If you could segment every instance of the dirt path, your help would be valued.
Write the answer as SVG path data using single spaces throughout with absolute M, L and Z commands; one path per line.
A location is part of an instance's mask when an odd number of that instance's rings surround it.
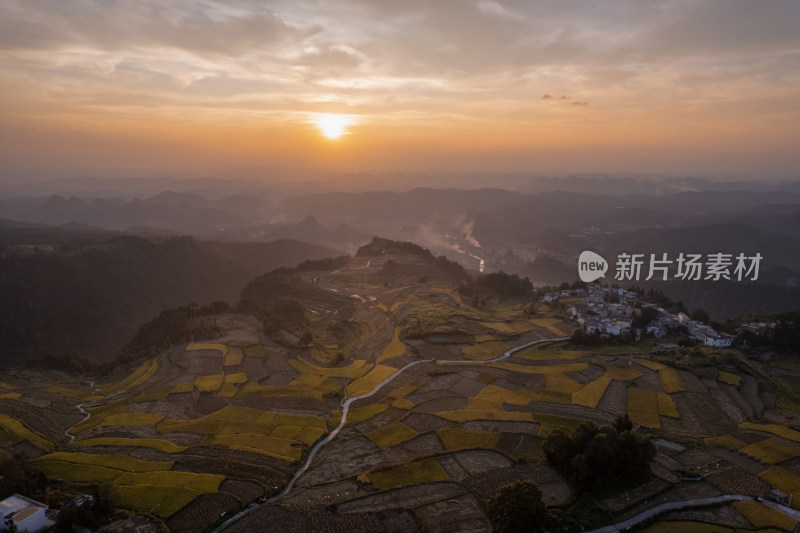
M 90 418 L 91 414 L 82 407 L 89 402 L 84 402 L 76 406 L 79 412 L 83 414 L 84 418 L 79 422 L 75 424 L 66 430 L 65 429 L 65 434 L 69 439 L 70 444 L 74 441 L 76 437 L 69 431 L 79 425 L 83 423 Z M 91 391 L 90 395 L 92 395 L 99 390 L 94 387 L 94 381 L 90 380 L 89 383 Z

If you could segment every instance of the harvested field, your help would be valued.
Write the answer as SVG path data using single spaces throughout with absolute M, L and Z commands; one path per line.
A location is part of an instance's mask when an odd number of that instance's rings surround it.
M 267 356 L 267 352 L 265 346 L 261 344 L 255 344 L 244 347 L 242 350 L 243 354 L 248 357 L 255 358 L 264 358 Z
M 632 367 L 630 358 L 613 363 L 609 361 L 603 361 L 602 363 L 606 370 L 606 375 L 615 380 L 626 381 L 634 380 L 644 375 L 640 371 Z
M 634 387 L 628 388 L 628 413 L 631 419 L 634 423 L 653 428 L 661 428 L 659 413 L 659 407 L 658 396 L 656 392 L 641 389 Z
M 101 394 L 106 395 L 120 393 L 135 388 L 145 382 L 157 372 L 159 368 L 158 358 L 154 358 L 145 362 L 135 370 L 126 378 L 118 383 L 105 386 L 98 389 Z
M 100 484 L 106 482 L 115 480 L 123 474 L 123 471 L 107 467 L 88 465 L 77 465 L 74 463 L 57 460 L 49 460 L 38 463 L 38 467 L 46 474 L 51 477 L 77 483 L 87 483 Z
M 203 493 L 199 491 L 183 487 L 173 487 L 138 485 L 124 485 L 117 488 L 120 497 L 119 506 L 136 511 L 155 514 L 162 518 L 167 518 L 188 504 Z
M 61 452 L 56 452 L 34 459 L 38 463 L 43 463 L 51 461 L 59 461 L 79 465 L 87 465 L 98 466 L 115 469 L 125 472 L 133 472 L 138 473 L 142 472 L 167 471 L 172 467 L 173 462 L 151 462 L 139 460 L 128 456 L 122 455 L 94 454 Z
M 694 374 L 686 370 L 679 370 L 678 373 L 688 392 L 693 392 L 707 394 L 708 392 L 707 388 L 703 385 L 700 379 Z
M 241 450 L 260 453 L 291 463 L 300 459 L 301 455 L 301 448 L 295 445 L 296 441 L 260 434 L 236 433 L 238 434 L 216 435 L 208 435 L 204 443 L 208 445 L 219 445 Z
M 651 370 L 658 371 L 666 367 L 665 365 L 657 362 L 646 359 L 638 358 L 633 360 L 634 362 Z
M 352 513 L 379 512 L 391 509 L 405 509 L 414 508 L 429 503 L 458 497 L 467 493 L 466 489 L 457 483 L 443 482 L 437 482 L 418 487 L 410 487 L 382 492 L 346 502 L 340 505 L 338 509 L 340 513 Z
M 572 379 L 584 386 L 593 382 L 605 376 L 605 368 L 596 364 L 591 364 L 584 370 L 567 374 Z
M 725 447 L 734 450 L 739 450 L 748 444 L 730 435 L 723 435 L 721 436 L 704 438 L 703 441 L 706 447 L 711 448 L 718 446 Z
M 770 467 L 766 464 L 738 451 L 722 447 L 715 447 L 710 450 L 713 455 L 737 466 L 743 470 L 751 474 L 756 475 Z
M 439 417 L 430 414 L 413 412 L 403 420 L 404 424 L 419 433 L 423 433 L 431 431 L 436 431 L 453 425 L 452 423 Z
M 489 341 L 463 347 L 462 352 L 465 359 L 475 361 L 480 361 L 492 359 L 498 357 L 508 350 L 509 348 L 508 344 L 498 341 Z
M 447 420 L 455 422 L 465 422 L 473 420 L 495 420 L 522 421 L 529 422 L 534 420 L 530 413 L 520 412 L 511 412 L 480 409 L 459 409 L 461 410 L 444 411 L 438 412 L 437 415 Z
M 562 325 L 562 322 L 560 319 L 556 318 L 546 317 L 548 318 L 540 318 L 530 319 L 530 322 L 541 327 L 544 327 L 558 337 L 566 337 L 568 334 L 557 326 Z
M 222 492 L 226 492 L 234 495 L 244 504 L 255 500 L 264 494 L 264 489 L 258 484 L 236 479 L 227 479 L 221 483 L 219 489 Z
M 741 377 L 737 374 L 732 373 L 725 371 L 720 371 L 717 376 L 717 380 L 730 385 L 734 386 L 738 386 L 741 381 Z
M 372 417 L 382 412 L 388 408 L 388 406 L 384 404 L 380 404 L 372 403 L 374 404 L 369 404 L 362 407 L 358 407 L 350 409 L 347 424 L 356 424 Z
M 759 442 L 742 447 L 740 451 L 756 459 L 769 464 L 777 464 L 790 459 L 800 456 L 800 448 L 785 442 L 776 438 L 770 438 Z
M 204 474 L 166 470 L 162 471 L 133 473 L 125 473 L 114 482 L 119 486 L 130 485 L 144 485 L 154 487 L 184 487 L 203 492 L 216 492 L 220 483 L 224 480 L 224 476 L 209 474 Z
M 356 380 L 348 385 L 347 390 L 349 397 L 355 397 L 365 394 L 369 392 L 382 381 L 394 374 L 397 370 L 394 368 L 383 365 L 377 365 L 372 369 L 366 375 Z
M 426 459 L 423 460 L 377 472 L 368 475 L 370 482 L 378 488 L 382 490 L 397 488 L 424 482 L 439 481 L 450 481 L 446 473 L 435 459 Z
M 200 455 L 183 455 L 176 457 L 176 462 L 173 470 L 181 471 L 198 472 L 221 475 L 240 481 L 248 481 L 254 483 L 263 492 L 262 486 L 270 489 L 274 486 L 282 484 L 285 480 L 285 475 L 267 465 L 254 463 L 251 459 L 235 455 L 245 453 L 235 450 L 225 450 L 215 449 L 217 453 L 215 457 L 207 457 Z M 260 456 L 277 462 L 279 461 L 265 456 Z M 284 461 L 281 465 L 287 465 Z
M 334 514 L 328 511 L 313 513 L 309 515 L 310 525 L 310 531 L 321 533 L 348 533 L 352 532 L 375 533 L 386 531 L 384 524 L 375 514 Z
M 242 364 L 243 360 L 243 353 L 240 349 L 236 348 L 231 348 L 225 356 L 224 361 L 224 367 L 233 366 L 238 366 Z
M 16 419 L 6 415 L 0 414 L 0 427 L 17 436 L 28 441 L 37 447 L 45 451 L 49 451 L 53 450 L 54 446 L 51 442 L 47 440 L 40 435 L 30 430 L 24 425 Z
M 521 465 L 521 467 L 508 467 L 470 476 L 464 480 L 463 484 L 467 486 L 481 498 L 487 499 L 498 493 L 501 488 L 519 481 L 533 481 L 538 485 L 551 482 L 564 481 L 547 466 L 533 465 Z
M 760 529 L 770 527 L 775 527 L 787 531 L 792 530 L 798 521 L 777 510 L 765 506 L 758 502 L 746 501 L 737 501 L 732 504 L 736 509 L 752 523 L 755 527 Z
M 617 380 L 612 380 L 597 406 L 597 409 L 606 412 L 613 414 L 615 416 L 622 416 L 628 413 L 627 409 L 628 401 L 628 392 L 624 383 Z
M 471 431 L 455 427 L 443 429 L 437 432 L 438 436 L 445 448 L 449 452 L 470 449 L 487 449 L 491 450 L 496 447 L 500 436 L 498 433 L 480 432 Z
M 676 406 L 670 395 L 662 392 L 657 393 L 659 413 L 661 416 L 665 416 L 673 418 L 679 418 L 680 416 Z
M 250 533 L 261 531 L 265 524 L 280 524 L 283 530 L 287 533 L 305 533 L 309 531 L 310 526 L 308 517 L 300 513 L 292 512 L 276 505 L 265 505 L 260 507 L 237 522 L 231 525 L 226 531 L 230 533 Z
M 238 508 L 242 504 L 237 497 L 227 493 L 222 492 L 211 494 L 202 494 L 187 505 L 172 515 L 166 523 L 172 533 L 194 533 L 201 530 L 218 519 L 220 515 L 226 511 Z
M 159 439 L 118 438 L 94 438 L 75 441 L 71 446 L 80 447 L 109 446 L 119 446 L 146 447 L 167 453 L 178 453 L 186 450 L 186 446 L 179 446 L 167 440 Z
M 760 497 L 765 498 L 768 496 L 770 489 L 768 484 L 758 477 L 739 468 L 734 466 L 721 469 L 706 477 L 707 480 L 725 493 L 732 494 L 742 494 L 754 497 Z
M 796 442 L 800 443 L 800 432 L 784 426 L 776 424 L 761 424 L 750 422 L 743 422 L 739 424 L 739 428 L 761 431 L 768 433 Z
M 199 376 L 193 380 L 194 386 L 201 392 L 213 392 L 218 390 L 222 384 L 222 374 L 214 374 L 212 375 Z
M 595 381 L 588 384 L 579 390 L 572 393 L 571 399 L 573 403 L 591 408 L 596 408 L 605 394 L 606 390 L 611 382 L 611 378 L 607 376 L 603 376 Z
M 790 473 L 782 468 L 777 466 L 773 466 L 767 470 L 757 475 L 772 487 L 780 490 L 787 494 L 792 495 L 794 501 L 800 494 L 800 477 Z
M 666 367 L 659 370 L 659 375 L 664 391 L 668 394 L 670 394 L 687 390 L 679 373 L 676 369 L 670 367 Z
M 418 433 L 404 424 L 398 422 L 389 426 L 366 433 L 365 436 L 376 445 L 381 448 L 386 448 L 397 445 L 410 439 L 418 435 Z

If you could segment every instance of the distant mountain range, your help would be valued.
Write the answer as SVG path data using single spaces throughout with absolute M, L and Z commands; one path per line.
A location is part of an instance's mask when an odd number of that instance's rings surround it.
M 625 250 L 659 253 L 728 251 L 732 253 L 760 251 L 765 258 L 761 284 L 789 288 L 800 282 L 800 182 L 716 181 L 693 177 L 652 179 L 643 176 L 613 177 L 602 175 L 584 175 L 556 178 L 517 174 L 496 176 L 497 184 L 514 184 L 517 190 L 494 188 L 468 189 L 419 187 L 408 190 L 351 191 L 370 182 L 370 175 L 341 176 L 324 185 L 321 181 L 282 182 L 273 175 L 269 180 L 240 179 L 95 180 L 89 178 L 34 184 L 0 191 L 0 218 L 7 221 L 0 230 L 0 243 L 51 244 L 60 242 L 59 232 L 91 239 L 99 232 L 114 231 L 106 236 L 129 234 L 160 237 L 188 234 L 204 240 L 250 242 L 293 239 L 351 252 L 375 235 L 416 242 L 476 270 L 482 258 L 487 271 L 506 270 L 530 276 L 539 283 L 573 282 L 576 257 L 584 248 L 610 254 Z M 374 179 L 373 188 L 390 184 L 393 190 L 416 177 L 383 175 Z M 491 175 L 462 175 L 464 184 L 491 182 Z M 48 232 L 49 243 L 39 238 L 37 223 L 61 228 Z M 337 184 L 343 186 L 345 178 L 353 180 L 342 190 L 330 191 Z M 442 182 L 452 183 L 458 176 L 446 175 Z M 726 298 L 714 296 L 722 311 Z M 36 195 L 48 191 L 70 194 Z M 734 293 L 730 302 L 738 304 Z

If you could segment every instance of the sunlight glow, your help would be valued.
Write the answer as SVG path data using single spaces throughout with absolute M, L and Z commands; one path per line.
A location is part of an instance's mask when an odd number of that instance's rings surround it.
M 348 116 L 333 114 L 321 114 L 314 117 L 314 122 L 324 136 L 330 139 L 337 139 L 343 135 L 348 134 L 347 127 L 352 125 L 352 121 Z

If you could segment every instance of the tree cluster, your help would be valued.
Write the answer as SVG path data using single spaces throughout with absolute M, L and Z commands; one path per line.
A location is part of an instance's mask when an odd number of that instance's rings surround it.
M 75 525 L 83 526 L 95 530 L 107 522 L 109 517 L 113 514 L 116 505 L 119 499 L 119 493 L 115 485 L 109 481 L 95 488 L 91 495 L 69 503 L 61 508 L 56 526 L 56 531 L 66 533 L 72 532 Z
M 360 247 L 356 253 L 356 257 L 366 257 L 382 255 L 386 251 L 394 250 L 404 252 L 421 257 L 431 261 L 434 257 L 430 250 L 424 248 L 414 243 L 403 241 L 396 241 L 375 236 L 368 244 L 366 244 Z
M 44 500 L 47 492 L 48 484 L 47 476 L 38 468 L 34 464 L 30 463 L 25 455 L 16 453 L 5 458 L 0 464 L 0 500 L 4 499 L 14 493 L 19 493 L 37 499 Z
M 339 256 L 335 258 L 327 258 L 310 260 L 306 260 L 297 265 L 294 269 L 298 272 L 321 271 L 325 272 L 334 270 L 347 264 L 350 256 Z
M 570 337 L 571 344 L 579 346 L 621 345 L 633 344 L 636 340 L 633 331 L 616 335 L 606 334 L 602 334 L 598 331 L 588 333 L 584 328 L 579 328 L 574 331 Z
M 632 329 L 645 329 L 648 324 L 659 317 L 659 311 L 654 307 L 643 307 L 639 313 L 632 313 Z
M 528 532 L 543 531 L 548 515 L 546 508 L 541 499 L 542 493 L 535 483 L 528 481 L 519 481 L 501 488 L 499 492 L 487 501 L 487 513 L 493 525 L 494 531 L 505 533 Z
M 380 255 L 387 251 L 398 251 L 408 253 L 420 257 L 438 269 L 447 273 L 459 280 L 468 280 L 470 277 L 462 265 L 455 261 L 448 260 L 444 255 L 436 257 L 431 251 L 420 246 L 414 243 L 403 241 L 395 241 L 378 237 L 374 237 L 371 242 L 360 247 L 356 253 L 356 257 L 371 257 Z
M 465 283 L 460 284 L 457 292 L 469 299 L 474 306 L 479 307 L 489 298 L 498 297 L 521 297 L 530 296 L 533 291 L 533 285 L 527 277 L 523 278 L 516 274 L 510 274 L 500 271 L 501 272 L 480 275 L 475 279 Z
M 744 340 L 753 346 L 758 346 L 785 352 L 796 352 L 798 346 L 800 346 L 800 312 L 793 312 L 777 315 L 774 319 L 776 323 L 775 328 L 766 328 L 758 332 L 744 331 L 741 335 Z
M 672 300 L 665 294 L 662 291 L 653 289 L 646 290 L 643 288 L 636 286 L 632 286 L 626 290 L 637 293 L 640 299 L 646 302 L 651 303 L 672 313 L 676 313 L 681 312 L 686 313 L 687 309 L 684 303 L 680 300 L 676 302 Z
M 655 454 L 655 450 L 649 439 L 637 435 L 633 430 L 631 420 L 626 416 L 618 419 L 613 426 L 599 427 L 590 422 L 585 422 L 569 436 L 559 429 L 552 433 L 545 442 L 544 449 L 549 464 L 571 480 L 577 490 L 583 492 L 600 492 L 609 487 L 624 488 L 641 481 L 648 476 L 649 464 Z

